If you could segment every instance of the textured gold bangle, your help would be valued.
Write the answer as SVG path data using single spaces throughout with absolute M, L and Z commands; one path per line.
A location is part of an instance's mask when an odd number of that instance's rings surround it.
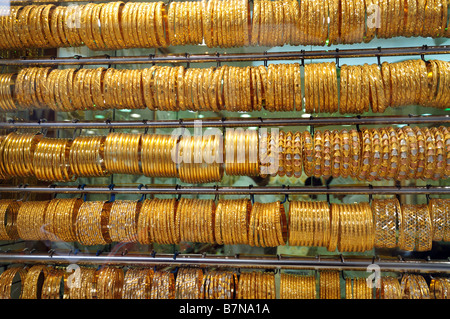
M 323 169 L 322 165 L 324 148 L 323 143 L 323 135 L 321 131 L 315 131 L 314 134 L 314 142 L 313 169 L 313 174 L 316 178 L 320 178 L 321 177 L 323 173 Z
M 122 299 L 122 292 L 124 281 L 124 273 L 122 269 L 109 266 L 105 266 L 98 270 L 97 271 L 97 299 Z
M 324 130 L 323 133 L 323 145 L 322 160 L 321 164 L 322 168 L 322 176 L 327 179 L 328 178 L 332 175 L 332 149 L 331 132 L 328 130 Z
M 415 242 L 417 234 L 417 220 L 415 215 L 417 207 L 415 205 L 403 204 L 402 207 L 402 222 L 401 227 L 399 231 L 399 248 L 403 250 L 410 251 L 414 250 L 415 246 Z
M 39 299 L 40 297 L 38 293 L 40 290 L 42 288 L 37 286 L 43 284 L 43 282 L 39 280 L 41 278 L 41 274 L 45 279 L 50 271 L 49 267 L 42 265 L 35 265 L 30 268 L 27 273 L 25 279 L 23 283 L 21 299 Z
M 152 269 L 140 268 L 131 268 L 126 271 L 124 278 L 123 288 L 122 299 L 149 299 L 150 295 L 151 286 L 153 278 L 154 271 Z
M 42 290 L 40 298 L 43 299 L 60 299 L 61 282 L 62 283 L 63 282 L 64 272 L 60 269 L 52 269 L 48 274 L 45 279 L 42 286 Z
M 0 200 L 0 217 L 4 222 L 0 227 L 0 236 L 1 240 L 15 240 L 19 238 L 19 235 L 17 231 L 17 219 L 18 211 L 20 206 L 20 202 L 4 199 L 6 200 Z
M 14 279 L 19 276 L 21 286 L 20 287 L 19 299 L 23 299 L 22 297 L 24 285 L 28 270 L 27 268 L 16 266 L 12 266 L 12 267 L 5 269 L 0 276 L 0 299 L 12 299 L 13 297 L 11 293 L 13 292 L 12 285 L 15 284 Z
M 20 238 L 24 240 L 46 240 L 47 236 L 43 227 L 45 215 L 45 211 L 50 201 L 30 201 L 22 204 L 19 209 L 17 216 L 17 230 Z
M 416 251 L 427 251 L 431 250 L 432 246 L 432 242 L 433 236 L 432 232 L 433 230 L 431 221 L 430 212 L 427 205 L 417 205 L 415 213 L 416 215 L 415 217 L 417 221 L 416 247 Z
M 111 203 L 107 203 L 103 201 L 90 201 L 82 203 L 78 211 L 75 224 L 76 237 L 78 242 L 84 245 L 90 245 L 107 244 L 111 242 L 108 226 L 108 221 L 111 208 Z
M 446 214 L 446 209 L 448 209 L 450 202 L 446 199 L 434 199 L 434 198 L 429 201 L 429 210 L 431 219 L 432 229 L 432 241 L 442 241 L 446 236 L 446 230 L 448 224 Z

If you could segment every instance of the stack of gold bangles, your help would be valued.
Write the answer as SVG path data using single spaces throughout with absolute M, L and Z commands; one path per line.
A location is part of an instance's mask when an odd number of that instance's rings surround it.
M 336 65 L 333 63 L 315 63 L 305 65 L 305 112 L 310 113 L 333 113 L 337 112 L 339 108 L 338 99 L 338 84 L 336 72 Z M 343 82 L 343 75 L 341 72 L 341 86 Z M 341 95 L 342 93 L 342 86 L 341 88 Z
M 450 199 L 443 199 L 433 198 L 429 200 L 429 212 L 431 220 L 432 228 L 432 241 L 450 241 L 450 225 L 448 222 L 448 213 L 450 210 Z
M 380 278 L 380 287 L 376 289 L 377 300 L 378 299 L 402 299 L 402 291 L 399 280 L 396 278 L 389 276 L 384 276 Z
M 274 247 L 286 244 L 287 238 L 287 228 L 286 217 L 283 205 L 279 202 L 267 203 L 255 203 L 252 208 L 249 223 L 249 227 L 248 238 L 250 246 L 265 247 Z
M 373 291 L 372 287 L 367 284 L 366 278 L 346 278 L 345 283 L 345 293 L 346 299 L 373 299 Z
M 14 133 L 10 133 L 1 140 L 0 149 L 1 158 L 0 165 L 0 175 L 6 176 L 25 177 L 33 176 L 34 172 L 33 167 L 33 159 L 38 143 L 42 140 L 43 134 L 26 133 L 20 134 Z
M 303 166 L 306 176 L 325 177 L 350 177 L 365 181 L 384 180 L 428 179 L 437 180 L 450 176 L 450 166 L 446 163 L 449 155 L 446 145 L 450 142 L 450 132 L 445 126 L 435 128 L 419 127 L 404 127 L 395 129 L 391 127 L 351 130 L 331 131 L 327 130 L 321 131 L 315 131 L 313 136 L 307 131 L 303 132 Z
M 94 137 L 83 137 L 81 136 L 74 139 L 69 152 L 69 164 L 75 176 L 98 177 L 107 175 L 107 172 L 104 161 L 105 156 L 104 153 L 104 148 L 106 137 L 102 136 Z
M 300 44 L 302 32 L 300 30 L 306 26 L 301 24 L 300 17 L 300 7 L 298 1 L 278 1 L 258 0 L 253 2 L 252 18 L 251 41 L 251 45 L 276 46 L 282 46 L 286 44 L 298 45 Z M 302 39 L 306 42 L 308 39 Z
M 36 178 L 43 181 L 71 181 L 74 177 L 69 161 L 69 154 L 72 143 L 72 140 L 60 138 L 42 138 L 38 143 L 34 151 L 32 161 L 33 171 Z
M 177 273 L 177 277 L 175 285 L 175 299 L 200 299 L 202 295 L 201 296 L 201 292 L 203 281 L 203 272 L 201 269 L 193 268 L 180 268 Z
M 294 273 L 290 270 L 281 273 L 279 280 L 273 271 L 245 271 L 239 274 L 233 271 L 182 267 L 174 271 L 136 266 L 121 268 L 111 266 L 95 267 L 82 266 L 74 273 L 70 274 L 70 267 L 46 266 L 37 264 L 31 267 L 13 266 L 0 273 L 0 293 L 3 299 L 18 298 L 12 294 L 14 284 L 21 283 L 19 299 L 262 299 L 276 299 L 279 292 L 279 299 L 411 299 L 449 299 L 449 279 L 441 277 L 432 277 L 429 285 L 421 274 L 404 274 L 399 278 L 388 276 L 381 276 L 379 287 L 375 288 L 368 284 L 366 278 L 358 277 L 342 279 L 344 272 L 325 269 L 318 272 L 319 276 Z M 341 294 L 341 286 L 346 289 Z
M 432 241 L 449 241 L 450 235 L 449 218 L 446 213 L 450 204 L 450 199 L 431 199 L 429 205 L 400 205 L 397 199 L 373 199 L 372 203 L 344 204 L 329 204 L 325 202 L 311 202 L 293 201 L 289 203 L 288 222 L 285 214 L 284 205 L 280 202 L 251 204 L 248 199 L 218 200 L 217 205 L 214 200 L 200 199 L 155 199 L 140 201 L 91 201 L 83 202 L 80 198 L 66 199 L 55 199 L 47 201 L 22 201 L 4 200 L 0 201 L 0 210 L 6 223 L 1 231 L 4 240 L 44 240 L 70 242 L 78 242 L 84 245 L 99 245 L 114 242 L 137 242 L 141 244 L 177 244 L 181 242 L 198 242 L 225 245 L 247 245 L 261 247 L 276 247 L 287 243 L 291 246 L 316 246 L 327 247 L 329 251 L 354 252 L 361 252 L 377 248 L 397 248 L 407 251 L 429 251 L 432 247 Z
M 152 269 L 144 268 L 131 268 L 126 271 L 124 279 L 122 299 L 149 299 L 153 280 L 154 272 Z
M 432 278 L 431 282 L 430 283 L 430 298 L 433 299 L 449 299 L 450 297 L 450 282 L 448 278 L 440 277 L 442 278 Z
M 316 280 L 315 276 L 311 276 L 301 275 L 294 274 L 282 273 L 280 277 L 280 299 L 317 299 L 316 284 Z
M 450 63 L 442 60 L 430 60 L 426 62 L 420 59 L 393 63 L 354 65 L 343 65 L 338 76 L 335 62 L 305 64 L 303 84 L 301 78 L 301 65 L 296 63 L 241 67 L 225 66 L 205 68 L 186 68 L 182 66 L 154 66 L 142 69 L 116 69 L 112 68 L 80 69 L 55 69 L 35 67 L 23 68 L 17 74 L 5 74 L 0 77 L 0 109 L 7 111 L 22 109 L 48 108 L 57 111 L 120 109 L 141 109 L 179 111 L 185 110 L 200 111 L 234 111 L 249 112 L 264 109 L 271 112 L 294 111 L 304 111 L 309 114 L 322 113 L 361 114 L 365 112 L 383 113 L 387 107 L 414 105 L 438 108 L 448 108 L 450 104 L 449 96 L 450 88 L 446 85 L 438 85 L 447 82 L 450 72 Z
M 50 272 L 51 272 L 52 268 L 51 266 L 35 265 L 29 268 L 25 278 L 22 284 L 22 290 L 21 299 L 40 299 L 38 285 L 44 278 L 44 281 Z
M 137 201 L 123 201 L 114 201 L 112 205 L 109 213 L 108 224 L 109 235 L 112 242 L 137 242 L 137 217 L 139 212 L 141 208 L 142 203 Z
M 331 225 L 330 240 L 327 247 L 329 251 L 335 251 L 337 243 L 338 251 L 362 252 L 373 248 L 374 233 L 373 222 L 373 218 L 371 213 L 370 206 L 366 203 L 360 203 L 358 204 L 331 204 Z
M 98 272 L 95 268 L 82 266 L 77 269 L 80 269 L 71 275 L 67 270 L 65 276 L 64 293 L 64 299 L 93 299 L 97 298 L 97 286 Z
M 265 109 L 269 111 L 292 111 L 295 109 L 300 110 L 302 107 L 302 99 L 300 66 L 297 62 L 292 64 L 277 64 L 279 65 L 272 64 L 268 66 L 266 75 L 267 81 L 264 87 L 265 91 Z
M 248 231 L 248 227 L 251 210 L 251 200 L 243 199 L 241 200 L 219 200 L 216 207 L 215 218 L 214 222 L 216 242 L 221 245 L 230 245 L 249 244 Z
M 13 111 L 17 109 L 16 101 L 14 100 L 13 95 L 13 86 L 15 79 L 15 75 L 13 74 L 0 74 L 0 110 L 7 111 Z
M 57 198 L 50 201 L 45 211 L 44 220 L 44 229 L 47 240 L 53 241 L 74 242 L 77 240 L 75 223 L 77 219 L 77 215 L 83 202 L 81 198 L 63 199 L 57 199 Z
M 341 299 L 340 276 L 340 271 L 324 270 L 319 272 L 319 299 Z
M 42 286 L 41 297 L 43 299 L 60 299 L 60 295 L 64 292 L 61 288 L 63 282 L 66 275 L 62 269 L 56 268 L 52 268 L 48 273 L 44 281 Z M 67 296 L 64 296 L 63 299 L 67 299 Z
M 174 199 L 154 199 L 152 200 L 144 200 L 142 204 L 137 223 L 137 241 L 142 244 L 150 244 L 154 242 L 164 244 L 176 244 L 180 241 L 180 237 L 176 227 L 176 213 L 178 209 L 179 202 Z
M 110 133 L 106 138 L 104 145 L 105 167 L 108 172 L 111 172 L 123 174 L 142 174 L 141 165 L 140 153 L 141 145 L 141 134 L 121 133 Z
M 177 146 L 177 156 L 176 161 L 178 173 L 181 181 L 189 183 L 207 183 L 221 180 L 223 175 L 223 169 L 222 164 L 223 158 L 221 137 L 214 135 L 209 136 L 182 136 Z
M 170 43 L 174 45 L 201 44 L 203 41 L 203 29 L 202 16 L 203 10 L 201 1 L 194 1 L 190 2 L 184 1 L 186 2 L 178 2 L 170 5 L 168 11 L 167 15 L 168 27 L 167 31 Z
M 153 134 L 146 134 L 142 136 L 141 157 L 141 161 L 142 171 L 145 176 L 152 177 L 177 177 L 177 151 L 176 147 L 178 138 L 169 135 Z
M 109 219 L 109 215 L 111 210 L 112 204 L 104 201 L 86 201 L 80 206 L 75 223 L 76 235 L 77 241 L 84 245 L 88 245 L 107 244 L 111 242 L 111 240 L 108 229 Z
M 337 246 L 339 251 L 345 251 L 362 252 L 373 248 L 373 243 L 375 232 L 373 225 L 373 218 L 371 209 L 367 203 L 353 204 L 331 204 L 330 206 L 325 202 L 291 202 L 289 210 L 289 244 L 293 246 L 320 246 L 327 247 L 329 251 L 335 251 Z
M 235 272 L 226 270 L 213 270 L 206 272 L 203 276 L 203 281 L 200 289 L 201 299 L 236 299 L 237 290 L 239 286 L 237 274 Z
M 175 278 L 173 272 L 167 271 L 159 270 L 161 271 L 156 271 L 153 275 L 153 280 L 150 292 L 150 299 L 175 299 Z
M 289 245 L 294 246 L 327 246 L 329 242 L 330 238 L 331 223 L 330 208 L 327 202 L 310 202 L 292 201 L 289 205 Z
M 257 131 L 251 130 L 235 129 L 237 130 L 227 130 L 225 134 L 225 138 L 224 142 L 225 146 L 225 151 L 224 155 L 225 161 L 225 171 L 227 175 L 250 176 L 258 176 L 259 172 L 259 139 Z
M 4 221 L 0 225 L 0 240 L 15 240 L 19 238 L 19 235 L 17 229 L 17 216 L 20 205 L 17 201 L 5 199 L 1 199 L 0 202 L 0 220 Z
M 20 293 L 18 297 L 20 300 L 22 297 L 24 287 L 23 284 L 25 281 L 27 275 L 28 269 L 23 267 L 15 266 L 6 269 L 1 273 L 0 278 L 0 299 L 11 299 L 14 297 L 10 294 L 12 293 L 12 286 L 15 278 L 19 275 L 21 285 L 20 289 Z
M 371 205 L 375 229 L 375 233 L 374 246 L 381 248 L 393 248 L 397 247 L 397 236 L 396 232 L 398 221 L 397 216 L 401 215 L 401 209 L 399 201 L 395 198 L 393 199 L 386 199 L 382 200 L 378 199 L 373 199 Z
M 24 240 L 36 241 L 41 240 L 46 240 L 48 237 L 45 230 L 42 226 L 45 225 L 45 214 L 50 201 L 29 201 L 21 204 L 17 215 L 17 229 L 19 237 Z
M 96 277 L 96 295 L 98 299 L 122 299 L 122 293 L 124 282 L 124 272 L 122 268 L 120 268 L 109 266 L 105 266 L 98 270 Z
M 340 79 L 339 110 L 341 114 L 345 114 L 349 113 L 356 114 L 361 114 L 370 110 L 376 113 L 383 113 L 387 106 L 392 105 L 386 102 L 386 92 L 383 84 L 383 75 L 379 67 L 374 64 L 371 65 L 366 64 L 362 65 L 354 65 L 350 66 L 346 65 L 341 66 Z M 414 79 L 416 74 L 409 74 L 408 79 Z M 406 100 L 403 105 L 409 105 L 414 104 L 413 100 L 407 103 Z M 333 111 L 337 111 L 337 107 Z
M 430 292 L 429 287 L 423 276 L 410 274 L 406 274 L 402 277 L 401 281 L 402 299 L 430 299 Z
M 206 200 L 188 199 L 182 198 L 177 208 L 175 220 L 176 232 L 179 236 L 179 239 L 184 242 L 196 242 L 215 243 L 214 232 L 215 206 L 214 200 Z
M 445 0 L 440 0 L 430 3 L 412 3 L 395 0 L 391 2 L 379 1 L 375 12 L 372 2 L 362 3 L 353 0 L 323 1 L 305 0 L 300 3 L 294 0 L 255 0 L 251 6 L 248 0 L 204 0 L 165 3 L 161 2 L 125 3 L 121 1 L 105 3 L 69 6 L 41 5 L 12 6 L 9 15 L 5 15 L 0 22 L 0 33 L 5 40 L 0 49 L 77 47 L 84 45 L 93 50 L 110 50 L 130 48 L 143 48 L 166 47 L 170 45 L 205 44 L 209 47 L 241 47 L 253 45 L 273 46 L 292 45 L 324 45 L 369 42 L 374 38 L 388 38 L 400 36 L 449 37 L 447 16 L 448 4 Z M 115 25 L 112 21 L 119 21 Z
M 276 299 L 276 291 L 275 274 L 272 272 L 266 272 L 255 271 L 251 272 L 245 272 L 241 273 L 239 280 L 239 286 L 237 292 L 237 299 Z
M 444 233 L 446 237 L 449 232 L 448 227 L 441 227 L 445 224 L 442 214 L 441 216 L 442 208 L 450 204 L 448 200 L 431 199 L 429 205 L 400 205 L 396 199 L 386 199 L 384 200 L 374 200 L 372 203 L 372 211 L 374 216 L 375 230 L 376 235 L 375 243 L 375 247 L 386 248 L 398 247 L 403 250 L 410 251 L 414 250 L 419 251 L 427 251 L 431 249 L 433 240 L 439 241 L 444 239 Z

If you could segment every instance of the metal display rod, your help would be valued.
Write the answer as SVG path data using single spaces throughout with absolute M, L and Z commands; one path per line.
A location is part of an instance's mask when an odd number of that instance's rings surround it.
M 71 57 L 62 57 L 32 58 L 24 57 L 17 59 L 0 59 L 0 65 L 9 66 L 37 65 L 103 65 L 136 64 L 171 63 L 213 63 L 232 62 L 255 61 L 296 60 L 301 60 L 303 64 L 305 59 L 331 59 L 352 58 L 375 57 L 404 56 L 421 55 L 450 54 L 450 46 L 429 46 L 425 45 L 421 47 L 377 48 L 364 49 L 342 50 L 338 49 L 334 50 L 307 51 L 275 52 L 249 53 L 236 53 L 186 54 L 151 55 L 145 56 L 128 56 L 112 57 L 107 55 L 91 57 L 82 57 L 78 55 Z
M 60 254 L 56 252 L 48 254 L 23 253 L 0 253 L 0 263 L 5 264 L 63 264 L 91 265 L 144 266 L 181 266 L 214 267 L 247 268 L 280 269 L 317 269 L 359 270 L 372 271 L 371 265 L 377 265 L 381 271 L 391 271 L 450 272 L 450 261 L 446 260 L 433 261 L 427 260 L 384 260 L 375 258 L 341 257 L 320 256 L 314 257 L 298 257 L 278 255 L 274 256 L 236 256 L 232 257 L 212 255 L 171 255 L 163 254 L 149 255 L 137 254 L 105 255 L 77 254 Z
M 100 122 L 74 121 L 46 122 L 47 121 L 31 122 L 18 122 L 14 121 L 4 122 L 0 122 L 0 129 L 105 129 L 160 128 L 174 128 L 183 127 L 190 128 L 199 125 L 206 127 L 260 127 L 283 126 L 314 126 L 337 125 L 375 125 L 414 124 L 450 123 L 450 115 L 438 115 L 426 116 L 410 115 L 408 116 L 370 116 L 364 117 L 360 116 L 352 117 L 319 117 L 297 118 L 247 118 L 243 119 L 239 118 L 184 119 L 176 120 L 160 120 L 152 121 L 148 120 L 136 121 L 111 121 L 109 120 Z
M 57 193 L 64 194 L 154 194 L 167 195 L 171 194 L 182 195 L 194 194 L 229 195 L 264 195 L 277 194 L 284 195 L 307 194 L 313 195 L 328 194 L 336 194 L 340 195 L 351 194 L 384 195 L 409 194 L 450 194 L 450 186 L 424 186 L 420 187 L 408 186 L 342 186 L 318 187 L 314 186 L 296 187 L 285 186 L 277 187 L 226 187 L 214 186 L 210 187 L 202 186 L 149 186 L 141 185 L 138 187 L 124 187 L 68 186 L 61 186 L 51 185 L 47 187 L 21 185 L 19 186 L 0 186 L 0 193 L 42 193 L 53 194 Z

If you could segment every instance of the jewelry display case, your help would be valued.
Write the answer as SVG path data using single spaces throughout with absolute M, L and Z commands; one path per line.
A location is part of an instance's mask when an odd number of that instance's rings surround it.
M 370 0 L 303 0 L 95 1 L 58 1 L 1 3 L 0 16 L 0 134 L 0 210 L 5 223 L 0 227 L 1 299 L 449 299 L 450 247 L 450 120 L 449 3 L 445 0 L 428 1 Z

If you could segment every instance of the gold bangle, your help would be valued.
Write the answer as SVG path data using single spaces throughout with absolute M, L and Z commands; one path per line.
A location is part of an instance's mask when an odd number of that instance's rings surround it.
M 49 267 L 42 265 L 35 265 L 30 268 L 27 273 L 25 279 L 23 283 L 21 299 L 39 299 L 40 297 L 38 292 L 41 291 L 42 286 L 43 282 L 39 280 L 43 275 L 44 281 L 50 271 L 51 267 Z
M 414 250 L 415 244 L 417 224 L 417 221 L 415 217 L 415 213 L 416 207 L 413 205 L 408 205 L 404 204 L 406 205 L 402 205 L 402 217 L 401 227 L 399 230 L 399 248 L 403 250 L 410 251 Z
M 96 271 L 97 281 L 97 299 L 120 299 L 122 296 L 122 289 L 124 281 L 124 273 L 122 269 L 109 266 L 106 266 Z
M 111 242 L 107 225 L 107 220 L 108 222 L 111 207 L 111 203 L 108 203 L 100 201 L 91 201 L 82 203 L 78 211 L 75 222 L 76 240 L 83 245 L 91 245 L 106 244 Z
M 322 159 L 321 163 L 322 171 L 322 175 L 324 178 L 328 178 L 331 176 L 332 166 L 332 156 L 331 152 L 332 148 L 331 139 L 331 132 L 328 130 L 324 130 L 323 133 L 323 139 L 322 146 L 323 144 Z
M 321 131 L 315 131 L 314 134 L 314 145 L 313 166 L 313 176 L 317 178 L 321 178 L 323 171 L 322 163 L 323 153 L 323 135 Z
M 5 221 L 0 228 L 0 236 L 1 240 L 14 240 L 19 239 L 19 235 L 17 229 L 17 217 L 20 205 L 20 203 L 16 201 L 10 200 L 0 200 L 0 214 L 1 218 Z
M 427 205 L 417 205 L 415 211 L 416 215 L 415 217 L 417 221 L 417 233 L 416 237 L 417 237 L 416 251 L 427 251 L 431 250 L 432 246 L 432 238 L 433 240 L 432 232 L 433 230 L 430 216 L 430 212 Z
M 15 266 L 5 269 L 0 276 L 0 299 L 11 299 L 14 297 L 11 295 L 12 289 L 12 285 L 16 283 L 12 281 L 19 276 L 21 285 L 20 290 L 19 299 L 23 299 L 22 297 L 24 285 L 28 270 L 27 268 Z
M 339 206 L 333 203 L 330 207 L 330 236 L 328 244 L 327 242 L 327 247 L 328 251 L 333 252 L 335 251 L 338 243 L 339 230 L 340 226 L 340 217 Z
M 345 153 L 342 147 L 343 142 L 341 138 L 341 133 L 337 130 L 333 130 L 331 133 L 331 138 L 330 142 L 331 148 L 331 164 L 330 162 L 331 170 L 331 175 L 335 178 L 339 177 L 342 170 L 343 172 L 346 168 L 342 167 L 345 163 L 343 161 Z M 348 142 L 348 136 L 346 140 Z
M 398 207 L 396 204 L 397 200 L 376 200 L 376 199 L 372 201 L 372 209 L 375 232 L 374 246 L 382 248 L 395 248 L 397 244 L 396 235 L 396 223 L 397 215 L 402 213 L 398 211 Z

